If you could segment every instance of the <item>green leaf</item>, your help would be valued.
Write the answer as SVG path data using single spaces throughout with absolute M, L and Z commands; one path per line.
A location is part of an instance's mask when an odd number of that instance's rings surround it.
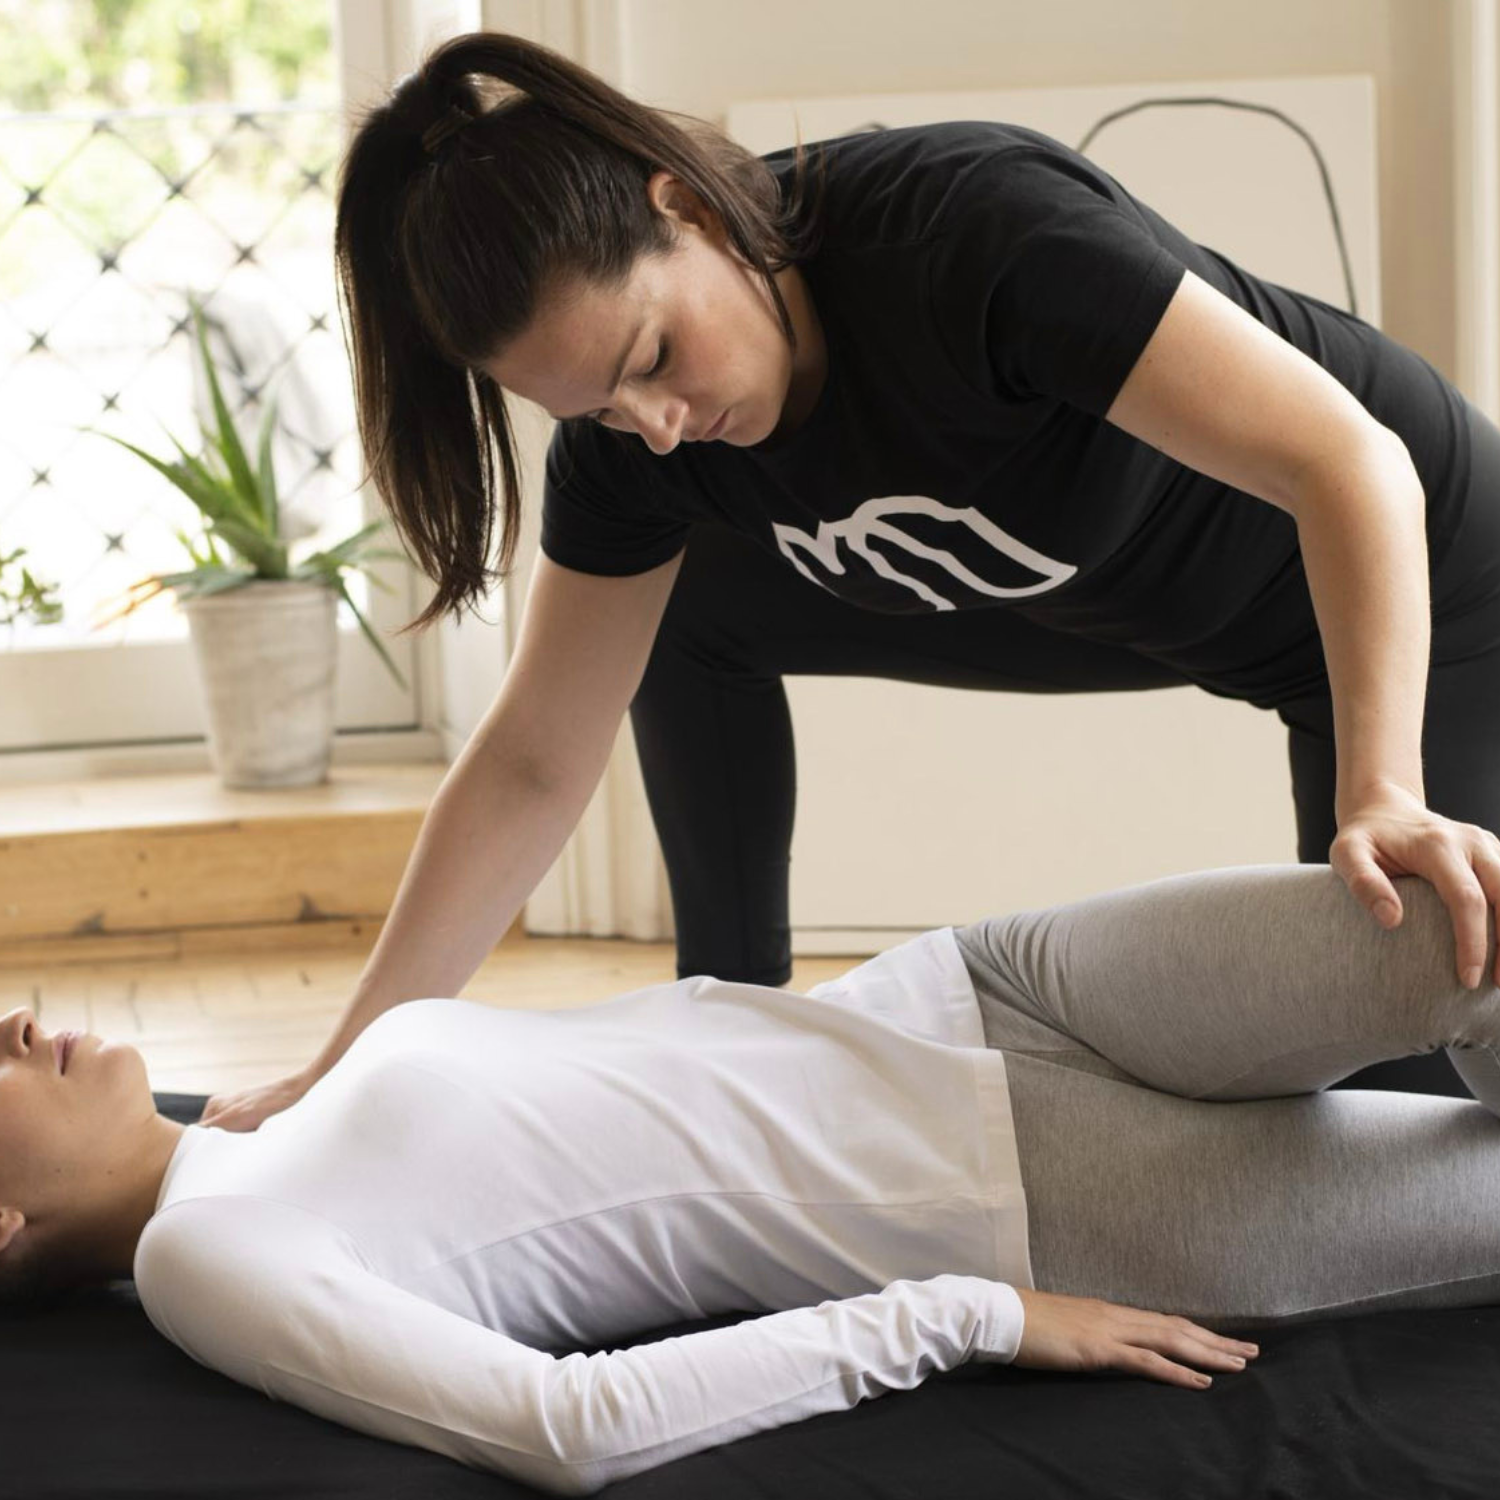
M 174 535 L 195 564 L 200 567 L 209 565 L 213 560 L 207 551 L 200 553 L 190 536 L 184 531 L 180 529 L 174 529 Z
M 193 585 L 188 597 L 201 597 L 228 591 L 240 587 L 255 580 L 255 575 L 227 569 L 201 569 L 189 576 L 201 580 Z M 217 576 L 204 576 L 210 574 L 217 574 Z
M 266 517 L 262 498 L 239 435 L 229 412 L 208 347 L 206 324 L 199 303 L 190 296 L 189 301 L 195 323 L 198 349 L 203 369 L 208 382 L 218 429 L 217 447 L 226 464 L 233 486 L 264 521 Z M 205 431 L 205 440 L 211 436 Z
M 329 561 L 326 554 L 314 554 L 292 569 L 289 576 L 298 581 L 321 581 L 334 588 L 340 583 L 342 570 L 349 566 Z M 391 585 L 377 575 L 356 567 L 354 571 L 360 572 L 372 586 L 387 594 L 396 592 Z
M 354 603 L 341 576 L 336 576 L 336 588 L 353 613 L 362 631 L 373 646 L 402 689 L 407 691 L 408 685 L 384 646 Z
M 277 398 L 268 394 L 264 401 L 257 446 L 258 450 L 257 473 L 264 514 L 268 531 L 276 536 L 280 529 L 278 495 L 273 463 L 272 447 L 276 420 Z
M 320 555 L 327 556 L 343 563 L 350 563 L 385 525 L 384 520 L 375 520 L 340 542 L 324 550 Z
M 201 488 L 203 498 L 197 501 L 200 511 L 211 520 L 223 516 L 246 518 L 247 509 L 242 498 L 225 477 L 213 472 L 200 455 L 190 454 L 182 443 L 164 427 L 168 438 L 180 453 L 180 465 L 193 475 Z
M 137 446 L 117 436 L 94 429 L 86 429 L 106 438 L 131 452 L 158 471 L 177 488 L 206 516 L 214 517 L 222 511 L 222 490 L 211 480 L 206 480 L 189 464 L 171 463 L 146 452 Z
M 213 522 L 209 530 L 224 541 L 263 577 L 270 579 L 285 579 L 287 575 L 287 550 L 284 544 L 267 539 L 257 530 L 237 520 L 223 518 Z

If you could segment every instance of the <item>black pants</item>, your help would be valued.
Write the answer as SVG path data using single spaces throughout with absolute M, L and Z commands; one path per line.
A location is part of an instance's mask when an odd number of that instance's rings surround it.
M 1122 648 L 1048 630 L 1005 608 L 891 616 L 855 608 L 808 581 L 746 539 L 720 527 L 695 528 L 631 715 L 646 791 L 665 858 L 674 905 L 679 975 L 703 973 L 769 985 L 783 984 L 791 974 L 788 888 L 796 783 L 793 730 L 782 680 L 787 674 L 868 676 L 971 689 L 1052 693 L 1181 687 L 1182 675 Z M 1434 625 L 1423 740 L 1424 777 L 1429 807 L 1445 816 L 1500 832 L 1500 430 L 1469 407 L 1472 465 L 1464 526 L 1432 587 Z M 1273 704 L 1287 727 L 1300 862 L 1325 862 L 1336 831 L 1334 717 L 1325 677 L 1321 689 Z M 1466 1094 L 1441 1051 L 1361 1070 L 1344 1085 Z

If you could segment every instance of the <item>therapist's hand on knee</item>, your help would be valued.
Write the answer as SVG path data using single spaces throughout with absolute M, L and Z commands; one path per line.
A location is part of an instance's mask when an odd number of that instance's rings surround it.
M 1491 910 L 1500 910 L 1500 838 L 1480 826 L 1451 820 L 1427 808 L 1421 799 L 1403 787 L 1389 786 L 1367 797 L 1343 819 L 1328 859 L 1353 893 L 1385 929 L 1398 926 L 1403 916 L 1400 898 L 1390 876 L 1423 876 L 1437 889 L 1453 920 L 1458 980 L 1470 989 L 1480 985 L 1489 955 L 1488 932 Z M 1497 954 L 1493 978 L 1500 985 L 1500 958 Z
M 1082 1371 L 1117 1370 L 1193 1389 L 1208 1387 L 1212 1378 L 1195 1368 L 1239 1371 L 1259 1352 L 1256 1345 L 1218 1335 L 1186 1319 L 1093 1299 L 1015 1288 L 1025 1311 L 1025 1327 L 1013 1364 L 1029 1368 Z

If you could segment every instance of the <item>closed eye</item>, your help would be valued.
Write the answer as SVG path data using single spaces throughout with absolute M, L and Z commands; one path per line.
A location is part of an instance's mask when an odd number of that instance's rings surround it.
M 642 373 L 642 378 L 653 378 L 662 372 L 668 358 L 668 343 L 663 339 L 659 343 L 655 361 L 651 367 Z M 587 414 L 588 419 L 597 422 L 602 422 L 602 410 Z

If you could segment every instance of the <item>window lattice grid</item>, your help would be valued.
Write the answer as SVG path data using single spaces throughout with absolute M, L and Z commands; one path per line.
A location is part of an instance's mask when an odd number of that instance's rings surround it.
M 179 637 L 185 622 L 165 596 L 101 632 L 89 620 L 140 577 L 186 565 L 174 530 L 199 531 L 197 513 L 166 481 L 114 444 L 77 429 L 97 425 L 153 452 L 170 452 L 163 425 L 196 451 L 198 415 L 207 412 L 207 392 L 195 390 L 188 291 L 204 302 L 214 349 L 241 432 L 252 436 L 263 400 L 275 389 L 280 419 L 274 454 L 289 535 L 334 542 L 360 525 L 359 460 L 347 363 L 339 327 L 332 265 L 333 181 L 341 141 L 339 112 L 325 107 L 202 105 L 164 109 L 0 116 L 0 469 L 0 548 L 26 547 L 31 570 L 57 584 L 66 615 L 61 627 L 11 627 L 13 648 Z

